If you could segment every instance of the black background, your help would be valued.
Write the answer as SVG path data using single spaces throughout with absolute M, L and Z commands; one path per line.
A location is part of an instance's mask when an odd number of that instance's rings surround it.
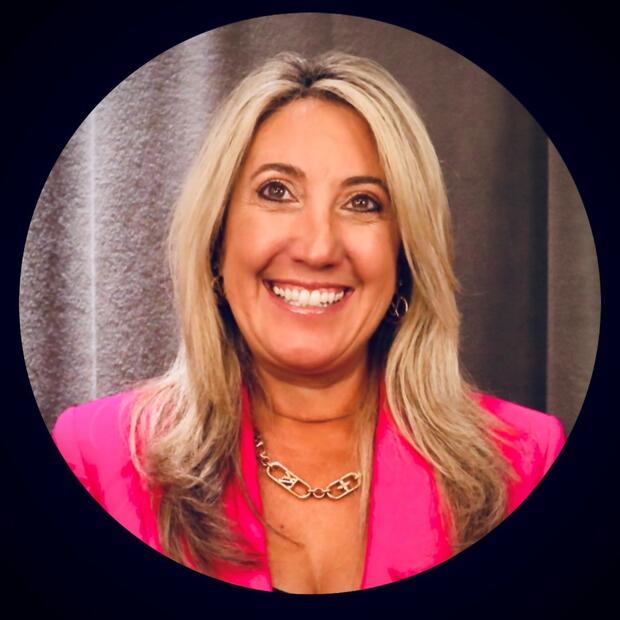
M 587 10 L 523 2 L 499 3 L 492 9 L 474 3 L 408 2 L 408 9 L 391 10 L 385 1 L 376 9 L 338 3 L 248 3 L 247 7 L 224 2 L 217 9 L 203 2 L 42 2 L 21 4 L 0 16 L 1 179 L 4 354 L 2 375 L 8 383 L 0 437 L 3 481 L 1 543 L 4 570 L 0 607 L 7 617 L 114 618 L 181 618 L 244 609 L 258 616 L 278 610 L 288 617 L 333 612 L 366 617 L 385 610 L 402 610 L 418 617 L 559 617 L 572 612 L 595 617 L 619 613 L 612 592 L 618 548 L 614 525 L 618 524 L 616 446 L 618 408 L 611 398 L 613 290 L 610 285 L 615 273 L 614 215 L 618 205 L 616 57 L 614 22 L 604 8 L 589 2 Z M 29 222 L 46 177 L 71 135 L 96 104 L 125 77 L 159 53 L 206 30 L 241 19 L 296 10 L 347 13 L 398 24 L 442 42 L 488 71 L 528 108 L 558 148 L 574 178 L 589 215 L 599 258 L 603 300 L 601 338 L 593 379 L 582 413 L 566 446 L 550 472 L 518 512 L 467 552 L 414 578 L 387 587 L 344 595 L 302 597 L 256 592 L 210 580 L 167 560 L 122 529 L 91 500 L 54 448 L 38 411 L 28 382 L 19 339 L 18 295 L 21 257 Z

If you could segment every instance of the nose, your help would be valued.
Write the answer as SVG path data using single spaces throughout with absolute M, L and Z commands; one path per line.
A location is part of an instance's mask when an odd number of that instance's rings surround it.
M 341 231 L 338 222 L 331 209 L 326 205 L 320 207 L 315 205 L 306 207 L 296 223 L 295 240 L 291 247 L 292 258 L 314 268 L 326 268 L 337 264 L 343 258 L 344 246 Z

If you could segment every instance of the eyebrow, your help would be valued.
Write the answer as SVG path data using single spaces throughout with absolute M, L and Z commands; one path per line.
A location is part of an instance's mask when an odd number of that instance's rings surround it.
M 364 175 L 366 176 L 356 176 L 347 178 L 342 184 L 343 186 L 348 187 L 361 184 L 374 184 L 380 186 L 389 196 L 389 191 L 385 182 L 381 179 L 377 177 Z
M 289 164 L 281 163 L 267 163 L 260 166 L 253 174 L 251 178 L 252 179 L 259 175 L 261 173 L 267 170 L 273 170 L 287 174 L 288 174 L 297 178 L 305 178 L 305 173 L 300 169 L 296 167 Z
M 306 176 L 302 170 L 292 165 L 278 162 L 262 164 L 253 174 L 251 178 L 253 179 L 261 173 L 267 170 L 272 170 L 286 174 L 298 178 L 305 178 Z M 389 191 L 386 183 L 381 178 L 368 175 L 358 175 L 346 179 L 342 182 L 342 186 L 349 187 L 361 184 L 374 184 L 380 186 L 389 196 Z

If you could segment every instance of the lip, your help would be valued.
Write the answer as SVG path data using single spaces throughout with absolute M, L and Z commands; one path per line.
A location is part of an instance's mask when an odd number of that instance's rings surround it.
M 268 285 L 275 283 L 279 285 L 286 285 L 309 289 L 333 289 L 344 290 L 346 295 L 346 293 L 353 290 L 353 287 L 343 284 L 331 282 L 320 282 L 316 281 L 310 282 L 291 279 L 265 279 L 264 283 Z
M 269 279 L 271 280 L 263 280 L 263 284 L 270 298 L 281 308 L 293 314 L 311 316 L 320 316 L 334 313 L 339 311 L 347 305 L 349 299 L 354 291 L 353 287 L 331 283 L 309 282 L 304 282 L 292 280 Z M 344 289 L 344 296 L 338 303 L 324 307 L 304 306 L 306 307 L 295 306 L 291 306 L 273 292 L 270 284 L 274 282 L 280 284 L 306 288 L 309 289 Z

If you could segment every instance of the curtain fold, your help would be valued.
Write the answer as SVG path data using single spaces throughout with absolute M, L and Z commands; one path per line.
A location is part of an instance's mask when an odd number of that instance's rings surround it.
M 557 150 L 549 143 L 548 217 L 549 221 L 548 242 L 549 269 L 548 286 L 547 345 L 547 404 L 549 410 L 561 412 L 568 426 L 572 427 L 585 397 L 594 365 L 598 343 L 600 315 L 600 284 L 596 251 L 587 215 L 571 177 Z

